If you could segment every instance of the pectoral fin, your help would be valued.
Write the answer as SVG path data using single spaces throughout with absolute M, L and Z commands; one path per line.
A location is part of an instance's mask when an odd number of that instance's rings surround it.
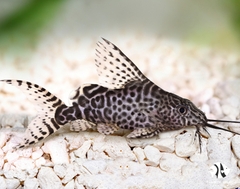
M 96 127 L 96 124 L 93 123 L 82 119 L 81 120 L 79 119 L 80 120 L 75 120 L 70 123 L 70 130 L 73 131 L 79 132 L 80 131 L 84 131 L 91 128 Z

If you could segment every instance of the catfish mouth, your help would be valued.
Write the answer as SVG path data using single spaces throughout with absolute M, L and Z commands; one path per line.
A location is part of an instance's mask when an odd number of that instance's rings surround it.
M 239 123 L 240 125 L 240 121 L 236 121 L 222 120 L 207 119 L 205 123 L 204 121 L 201 125 L 201 127 L 199 126 L 200 125 L 196 126 L 195 138 L 195 140 L 197 136 L 198 137 L 200 148 L 200 154 L 202 151 L 201 147 L 202 143 L 202 139 L 201 141 L 202 138 L 200 128 L 202 128 L 209 136 L 211 136 L 207 129 L 207 128 L 211 128 L 225 131 L 230 132 L 234 134 L 240 135 L 240 133 L 235 132 L 224 128 L 219 127 L 215 125 L 208 123 L 209 122 L 217 122 L 234 123 Z

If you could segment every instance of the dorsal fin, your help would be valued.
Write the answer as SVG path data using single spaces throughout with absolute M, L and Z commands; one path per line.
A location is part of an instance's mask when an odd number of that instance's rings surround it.
M 138 80 L 142 80 L 147 79 L 144 75 L 128 57 L 117 47 L 106 39 L 102 38 L 103 40 L 102 42 L 98 42 L 97 45 L 96 52 L 96 56 L 95 63 L 96 61 L 97 71 L 99 76 L 99 80 L 100 84 L 104 86 L 113 89 L 125 88 L 123 87 L 128 83 L 132 81 Z

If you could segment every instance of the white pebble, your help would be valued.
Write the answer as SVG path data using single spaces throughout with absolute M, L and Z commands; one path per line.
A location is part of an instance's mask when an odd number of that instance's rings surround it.
M 12 166 L 12 164 L 8 162 L 6 162 L 3 167 L 4 172 L 6 172 L 10 170 L 11 170 Z
M 159 150 L 156 148 L 152 146 L 149 145 L 144 148 L 144 153 L 147 159 L 145 162 L 146 165 L 157 166 L 159 163 L 160 157 L 161 159 L 161 154 Z
M 146 165 L 142 163 L 143 164 L 140 164 L 137 162 L 128 161 L 124 164 L 122 165 L 124 165 L 122 170 L 122 174 L 127 177 L 129 178 L 130 177 L 133 175 L 137 175 L 146 173 L 148 168 L 147 167 Z
M 8 161 L 7 162 L 11 163 L 15 161 L 19 158 L 19 155 L 17 151 L 11 152 L 12 151 L 8 151 L 6 154 L 4 159 Z
M 90 160 L 83 162 L 82 166 L 83 165 L 91 174 L 95 175 L 101 173 L 105 170 L 107 165 L 107 161 L 103 160 Z
M 141 148 L 139 147 L 137 147 L 133 149 L 133 151 L 136 156 L 139 163 L 142 163 L 143 161 L 146 157 L 144 153 L 144 150 Z
M 182 128 L 181 130 L 175 130 L 171 131 L 163 132 L 159 134 L 160 139 L 171 138 L 175 138 L 178 134 L 182 132 Z M 156 141 L 156 137 L 155 140 L 152 141 L 152 143 L 153 145 Z
M 107 160 L 111 159 L 108 154 L 102 151 L 103 152 L 95 151 L 91 150 L 93 149 L 89 149 L 87 153 L 87 159 L 92 160 L 99 159 L 103 159 Z
M 24 181 L 26 179 L 27 175 L 26 171 L 20 170 L 16 168 L 13 166 L 12 167 L 9 171 L 5 171 L 4 174 L 5 177 L 10 179 L 12 178 L 16 178 L 21 181 Z
M 91 175 L 93 176 L 85 175 L 81 175 L 76 178 L 78 184 L 75 185 L 80 185 L 88 186 L 86 187 L 91 189 L 95 188 L 108 189 L 116 188 L 120 183 L 120 181 L 119 176 L 111 174 L 101 174 L 97 175 Z M 122 188 L 121 186 L 120 188 Z
M 26 180 L 24 182 L 24 189 L 38 189 L 39 183 L 37 179 L 35 178 L 26 178 Z
M 75 133 L 71 132 L 73 133 L 68 133 L 68 135 L 66 135 L 66 140 L 68 141 L 69 149 L 70 150 L 76 149 L 80 148 L 85 141 L 84 136 L 83 138 L 83 133 Z
M 31 156 L 33 160 L 35 160 L 39 158 L 43 155 L 43 153 L 42 149 L 38 148 L 40 149 L 35 150 L 37 151 L 32 152 Z
M 235 132 L 240 133 L 240 126 L 239 125 L 235 123 L 236 124 L 232 123 L 228 123 L 227 125 L 228 125 L 230 130 Z M 233 118 L 232 120 L 234 120 Z M 239 120 L 238 119 L 238 121 L 239 121 Z
M 230 115 L 234 117 L 237 117 L 239 115 L 239 111 L 238 108 L 235 108 L 227 104 L 223 104 L 225 105 L 222 105 L 222 109 L 223 113 L 227 116 L 231 116 Z
M 24 128 L 24 125 L 22 123 L 18 122 L 16 122 L 13 126 L 13 128 Z
M 169 170 L 176 171 L 180 170 L 182 166 L 186 164 L 186 160 L 183 158 L 177 157 L 176 155 L 169 153 L 162 153 L 162 156 L 160 160 L 160 168 L 165 171 L 171 171 Z
M 13 127 L 17 122 L 20 126 L 21 125 L 23 124 L 26 117 L 26 116 L 19 115 L 15 114 L 4 114 L 0 116 L 0 125 L 2 125 L 2 127 L 11 126 Z
M 65 189 L 73 189 L 74 187 L 74 179 L 73 179 L 67 183 L 64 188 Z
M 175 147 L 176 154 L 180 157 L 188 157 L 194 154 L 197 150 L 197 143 L 198 142 L 194 141 L 194 133 L 190 131 L 187 131 L 186 133 L 178 135 L 176 138 Z
M 140 139 L 135 138 L 137 139 L 128 139 L 127 137 L 128 145 L 131 147 L 144 147 L 148 145 L 151 145 L 156 141 L 157 137 L 150 137 L 152 138 Z M 165 133 L 161 133 L 161 135 L 163 134 Z M 168 136 L 169 138 L 169 135 Z
M 86 141 L 85 141 L 82 146 L 78 149 L 74 151 L 74 154 L 77 156 L 75 157 L 86 158 L 87 151 L 88 151 L 92 144 L 92 141 L 90 140 Z
M 209 105 L 205 104 L 203 104 L 201 108 L 201 109 L 205 114 L 207 117 L 210 113 L 210 109 Z
M 41 157 L 35 161 L 35 163 L 36 167 L 40 168 L 41 166 L 46 164 L 46 159 L 43 157 Z
M 26 170 L 30 170 L 34 168 L 35 166 L 35 165 L 32 159 L 28 158 L 26 158 L 20 157 L 19 159 L 14 162 L 14 166 L 15 165 L 17 169 Z
M 0 131 L 0 148 L 2 148 L 5 144 L 7 141 L 9 137 L 9 133 L 8 132 Z
M 121 176 L 125 177 L 126 178 L 134 175 L 138 175 L 139 173 L 143 174 L 147 172 L 149 170 L 147 166 L 145 164 L 136 162 L 130 161 L 126 158 L 120 158 L 113 161 L 114 160 L 109 160 L 107 164 L 107 167 L 105 171 L 102 175 L 104 175 L 104 173 L 113 173 L 117 172 L 121 174 Z M 110 175 L 114 175 L 116 174 L 112 174 Z
M 67 150 L 66 142 L 63 137 L 58 137 L 60 138 L 56 138 L 53 140 L 48 140 L 44 145 L 42 148 L 42 149 L 45 153 L 49 153 L 51 157 L 52 162 L 55 164 L 65 164 L 69 163 L 69 158 Z
M 231 96 L 229 97 L 225 99 L 224 99 L 222 103 L 225 104 L 226 104 L 235 108 L 238 108 L 240 104 L 240 101 L 238 97 L 236 96 Z
M 32 154 L 32 148 L 25 148 L 23 149 L 19 150 L 21 149 L 17 150 L 17 151 L 19 155 L 19 156 L 23 157 L 30 158 Z
M 213 97 L 213 89 L 211 88 L 207 88 L 205 89 L 199 93 L 199 94 L 194 97 L 194 102 L 195 100 L 201 104 L 203 104 L 207 102 L 207 101 Z
M 7 187 L 7 185 L 3 176 L 0 176 L 0 188 L 2 189 L 6 189 Z
M 209 159 L 208 156 L 208 152 L 206 147 L 207 143 L 207 139 L 203 138 L 202 137 L 201 152 L 200 154 L 200 146 L 199 146 L 197 151 L 191 156 L 190 157 L 190 161 L 195 162 L 205 162 Z
M 209 159 L 213 159 L 217 162 L 225 162 L 230 160 L 232 156 L 232 154 L 230 140 L 227 139 L 224 135 L 220 134 L 221 135 L 214 136 L 214 135 L 208 139 L 207 148 L 208 153 L 208 157 Z
M 2 158 L 0 158 L 0 170 L 2 170 L 4 163 L 4 159 Z M 0 155 L 0 157 L 3 157 L 3 155 Z
M 66 165 L 63 165 L 58 164 L 54 165 L 54 169 L 53 167 L 55 173 L 56 173 L 58 177 L 63 178 L 66 174 L 66 168 L 67 170 Z
M 61 181 L 54 172 L 51 168 L 47 167 L 41 167 L 41 169 L 39 171 L 37 178 L 39 182 L 40 188 L 49 189 L 55 188 L 59 188 L 59 189 L 63 188 Z
M 30 170 L 27 170 L 27 173 L 28 177 L 33 178 L 31 177 L 36 177 L 36 176 L 38 173 L 38 168 L 36 167 Z
M 78 182 L 78 179 L 75 179 L 74 184 L 75 184 L 75 188 L 80 189 L 86 189 L 86 187 L 80 182 Z M 78 177 L 77 176 L 77 178 L 78 178 Z
M 222 117 L 223 115 L 222 109 L 220 105 L 220 100 L 218 98 L 214 97 L 212 97 L 212 98 L 208 100 L 208 103 L 210 108 L 210 112 L 216 117 Z
M 103 152 L 113 159 L 120 158 L 128 158 L 131 160 L 136 160 L 136 158 L 129 146 L 125 138 L 123 137 L 116 136 L 112 136 L 108 135 L 110 136 L 106 136 L 104 142 L 102 143 L 98 143 L 94 142 L 93 145 L 93 149 L 94 151 Z
M 62 183 L 66 184 L 67 183 L 76 176 L 79 172 L 79 168 L 77 164 L 75 163 L 71 163 L 73 164 L 68 164 L 66 171 L 66 173 L 62 181 Z
M 4 152 L 11 151 L 12 151 L 14 147 L 15 147 L 22 142 L 23 142 L 23 140 L 24 132 L 22 132 L 26 129 L 23 130 L 23 129 L 18 130 L 20 129 L 17 129 L 16 132 L 14 132 L 10 139 L 2 149 Z
M 236 155 L 239 160 L 240 158 L 240 136 L 238 135 L 234 135 L 236 136 L 232 137 L 232 139 L 231 143 L 234 154 Z
M 175 139 L 173 138 L 161 138 L 157 140 L 154 144 L 154 146 L 158 149 L 163 152 L 173 152 L 175 147 Z
M 17 187 L 21 184 L 20 183 L 18 179 L 13 179 L 15 178 L 11 179 L 5 179 L 5 180 L 7 187 L 6 186 L 7 189 L 10 188 L 8 189 L 19 188 Z
M 186 177 L 189 177 L 190 175 L 194 175 L 194 172 L 196 168 L 193 164 L 188 165 L 184 164 L 183 166 L 182 164 L 181 170 L 181 174 Z M 207 165 L 206 168 L 208 168 Z

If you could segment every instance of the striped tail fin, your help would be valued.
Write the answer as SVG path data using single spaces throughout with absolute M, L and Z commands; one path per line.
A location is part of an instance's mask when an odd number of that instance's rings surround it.
M 61 127 L 64 126 L 58 124 L 55 119 L 55 113 L 58 107 L 63 105 L 65 106 L 62 102 L 62 101 L 42 87 L 36 84 L 31 83 L 26 81 L 16 80 L 0 80 L 1 82 L 5 82 L 9 84 L 13 85 L 17 87 L 24 92 L 28 99 L 38 106 L 37 107 L 38 113 L 37 117 L 32 120 L 25 132 L 24 139 L 16 148 L 22 148 L 35 143 L 45 138 L 55 132 Z

